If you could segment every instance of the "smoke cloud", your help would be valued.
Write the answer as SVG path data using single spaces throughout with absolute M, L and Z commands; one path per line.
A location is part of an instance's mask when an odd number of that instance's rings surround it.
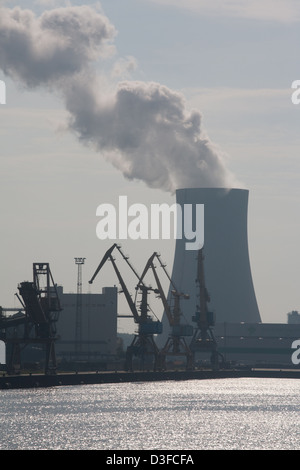
M 97 150 L 105 153 L 114 166 L 121 170 L 126 178 L 142 180 L 149 186 L 166 190 L 172 192 L 179 187 L 218 186 L 228 185 L 230 177 L 219 154 L 209 140 L 201 136 L 201 115 L 196 111 L 188 112 L 185 107 L 185 103 L 181 95 L 157 83 L 127 82 L 120 83 L 115 93 L 103 100 L 97 94 L 100 85 L 90 80 L 87 88 L 85 76 L 81 81 L 77 78 L 65 92 L 66 106 L 71 116 L 69 126 L 81 140 L 94 146 Z
M 0 66 L 4 73 L 21 82 L 28 87 L 46 86 L 60 94 L 69 113 L 68 129 L 76 134 L 80 141 L 93 147 L 121 171 L 126 178 L 144 181 L 149 187 L 158 188 L 172 192 L 181 187 L 231 187 L 234 179 L 224 164 L 223 156 L 202 131 L 201 114 L 197 111 L 188 111 L 183 96 L 161 84 L 129 81 L 120 82 L 114 90 L 107 91 L 99 73 L 93 67 L 101 57 L 106 57 L 114 52 L 112 42 L 117 32 L 106 17 L 88 6 L 58 8 L 48 11 L 37 17 L 29 10 L 1 8 L 0 27 Z
M 95 12 L 95 10 L 87 6 L 52 9 L 43 13 L 39 18 L 30 10 L 23 10 L 18 7 L 13 9 L 1 8 L 0 23 L 0 66 L 4 73 L 20 81 L 28 87 L 52 85 L 58 86 L 59 80 L 73 77 L 77 73 L 82 71 L 94 61 L 110 52 L 109 41 L 113 40 L 116 32 L 106 17 Z

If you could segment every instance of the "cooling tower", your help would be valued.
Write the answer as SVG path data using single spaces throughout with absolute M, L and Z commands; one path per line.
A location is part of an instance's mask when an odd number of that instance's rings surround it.
M 176 201 L 181 207 L 183 212 L 185 204 L 204 204 L 204 244 L 203 249 L 206 286 L 210 296 L 209 310 L 214 311 L 216 322 L 242 322 L 253 323 L 261 321 L 252 280 L 248 248 L 247 224 L 248 206 L 248 190 L 240 189 L 206 188 L 192 188 L 176 190 Z M 190 323 L 199 303 L 196 280 L 197 272 L 197 251 L 186 249 L 186 238 L 176 240 L 172 279 L 179 291 L 190 295 L 190 299 L 181 301 L 181 309 L 186 320 Z M 164 331 L 169 329 L 164 315 L 163 319 Z

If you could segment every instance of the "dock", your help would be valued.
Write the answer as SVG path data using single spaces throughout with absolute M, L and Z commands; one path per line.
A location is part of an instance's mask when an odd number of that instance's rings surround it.
M 252 369 L 208 370 L 180 371 L 176 370 L 172 371 L 162 371 L 156 372 L 147 371 L 127 372 L 117 371 L 119 372 L 110 371 L 67 373 L 59 373 L 51 375 L 41 374 L 29 374 L 9 375 L 3 374 L 0 378 L 0 390 L 38 388 L 64 386 L 72 386 L 97 384 L 149 382 L 166 381 L 200 380 L 219 379 L 242 378 L 279 378 L 296 379 L 300 378 L 300 369 L 265 369 Z

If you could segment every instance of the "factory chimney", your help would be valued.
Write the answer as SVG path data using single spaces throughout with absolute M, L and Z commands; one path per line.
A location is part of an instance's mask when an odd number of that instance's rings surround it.
M 176 190 L 176 201 L 182 208 L 184 204 L 204 204 L 204 244 L 203 249 L 206 286 L 211 298 L 210 309 L 214 311 L 216 316 L 216 323 L 227 322 L 246 322 L 253 323 L 261 321 L 252 280 L 248 248 L 247 224 L 248 204 L 248 190 L 242 189 L 208 188 L 190 188 Z M 197 264 L 197 251 L 186 250 L 185 240 L 178 238 L 176 242 L 172 275 L 172 279 L 178 290 L 190 295 L 190 299 L 182 304 L 183 313 L 187 322 L 192 322 L 192 317 L 195 313 L 198 302 L 196 280 Z M 168 329 L 166 324 L 164 331 Z M 163 323 L 165 322 L 164 314 Z

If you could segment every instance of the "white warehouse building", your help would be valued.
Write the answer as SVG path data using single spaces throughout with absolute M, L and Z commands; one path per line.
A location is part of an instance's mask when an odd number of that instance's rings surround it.
M 80 358 L 84 360 L 95 361 L 111 357 L 116 354 L 117 340 L 117 287 L 104 287 L 101 294 L 81 293 L 81 299 Z M 63 287 L 59 286 L 57 288 L 62 308 L 56 325 L 58 338 L 55 348 L 57 357 L 61 359 L 70 360 L 74 359 L 76 351 L 76 317 L 77 293 L 63 293 Z

